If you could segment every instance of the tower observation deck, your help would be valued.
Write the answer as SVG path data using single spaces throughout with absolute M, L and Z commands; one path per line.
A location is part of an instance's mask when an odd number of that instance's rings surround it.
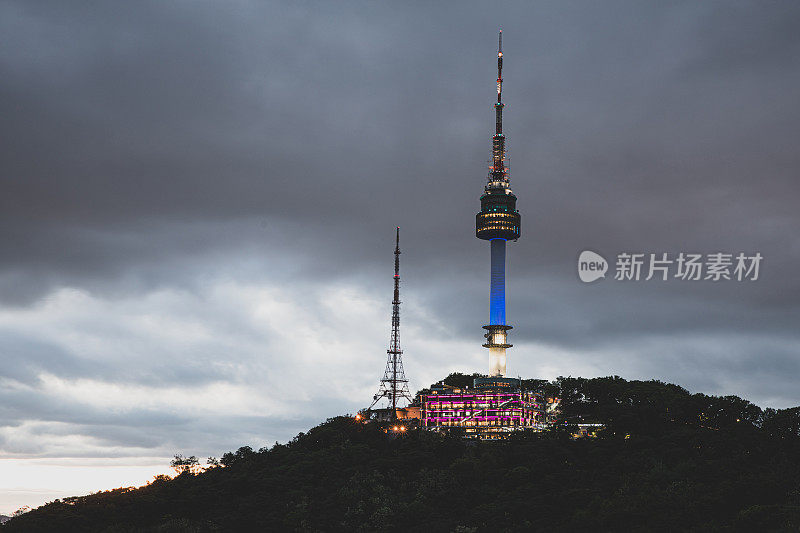
M 488 340 L 483 346 L 490 350 L 490 376 L 506 376 L 506 349 L 513 346 L 507 342 L 507 332 L 513 327 L 506 324 L 505 307 L 505 269 L 506 241 L 511 240 L 516 241 L 520 236 L 521 217 L 516 207 L 516 198 L 510 188 L 504 137 L 502 127 L 502 72 L 503 58 L 501 29 L 499 35 L 497 61 L 497 100 L 495 104 L 496 127 L 492 142 L 491 157 L 487 182 L 484 192 L 480 198 L 481 210 L 476 216 L 476 236 L 480 239 L 490 241 L 491 261 L 490 290 L 490 310 L 489 323 L 482 327 L 488 331 L 484 336 Z

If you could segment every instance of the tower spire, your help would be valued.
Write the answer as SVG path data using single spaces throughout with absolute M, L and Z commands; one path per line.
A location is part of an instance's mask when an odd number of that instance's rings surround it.
M 492 159 L 489 176 L 488 177 L 489 185 L 495 184 L 495 186 L 503 185 L 507 186 L 508 182 L 505 151 L 505 140 L 502 128 L 502 116 L 504 105 L 502 102 L 502 67 L 503 63 L 502 40 L 502 30 L 500 30 L 498 39 L 497 68 L 498 73 L 496 82 L 497 88 L 497 99 L 494 105 L 496 117 L 496 126 L 495 133 L 492 144 Z
M 502 28 L 499 32 L 498 45 L 498 88 L 497 92 L 498 92 L 497 102 L 501 104 L 502 84 L 502 60 L 503 56 L 502 47 Z M 497 133 L 502 133 L 502 131 L 498 131 Z
M 396 227 L 396 241 L 394 267 L 394 288 L 392 306 L 391 332 L 386 369 L 383 377 L 380 381 L 379 392 L 375 395 L 371 408 L 382 398 L 387 398 L 391 406 L 391 418 L 395 419 L 396 415 L 397 404 L 399 400 L 405 399 L 411 402 L 412 398 L 407 385 L 408 381 L 405 376 L 402 360 L 402 351 L 399 338 L 400 314 L 400 277 L 399 270 L 400 266 L 399 227 Z

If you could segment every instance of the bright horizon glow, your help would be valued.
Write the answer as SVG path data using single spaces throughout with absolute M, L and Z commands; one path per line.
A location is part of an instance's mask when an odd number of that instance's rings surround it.
M 159 474 L 174 475 L 174 471 L 169 467 L 170 458 L 150 457 L 122 458 L 118 459 L 74 458 L 25 459 L 9 458 L 0 459 L 0 513 L 9 516 L 16 510 L 25 505 L 35 508 L 50 501 L 71 496 L 81 496 L 94 492 L 111 490 L 116 488 L 145 485 Z

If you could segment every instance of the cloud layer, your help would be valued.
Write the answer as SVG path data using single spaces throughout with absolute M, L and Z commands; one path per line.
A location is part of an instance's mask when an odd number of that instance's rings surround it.
M 0 456 L 9 460 L 167 457 L 176 451 L 204 456 L 285 439 L 325 418 L 368 405 L 382 373 L 389 326 L 393 227 L 402 226 L 403 329 L 406 369 L 415 390 L 453 370 L 483 371 L 487 360 L 480 343 L 488 302 L 488 247 L 474 238 L 473 227 L 490 148 L 496 27 L 504 27 L 506 126 L 514 187 L 523 219 L 523 237 L 509 246 L 509 320 L 514 326 L 508 371 L 525 376 L 602 375 L 664 379 L 707 393 L 742 395 L 764 406 L 800 405 L 797 324 L 800 318 L 798 183 L 800 8 L 792 4 L 584 2 L 429 5 L 158 2 L 76 4 L 13 2 L 0 4 L 0 247 Z M 620 252 L 761 252 L 765 259 L 758 282 L 578 282 L 574 262 L 584 248 L 612 257 Z

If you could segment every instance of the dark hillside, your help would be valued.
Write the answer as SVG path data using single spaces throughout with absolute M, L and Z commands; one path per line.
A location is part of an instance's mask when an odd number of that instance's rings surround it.
M 765 411 L 740 398 L 693 395 L 678 386 L 655 382 L 628 381 L 611 377 L 594 379 L 562 378 L 546 385 L 563 397 L 563 422 L 547 434 L 519 434 L 504 442 L 477 442 L 416 431 L 396 437 L 387 436 L 374 423 L 362 424 L 349 417 L 334 418 L 287 443 L 256 452 L 246 447 L 223 457 L 224 466 L 197 475 L 183 474 L 172 480 L 160 479 L 138 490 L 122 489 L 53 502 L 8 523 L 3 532 L 34 531 L 455 531 L 800 531 L 800 408 Z M 608 426 L 597 438 L 571 439 L 569 423 L 598 420 Z

